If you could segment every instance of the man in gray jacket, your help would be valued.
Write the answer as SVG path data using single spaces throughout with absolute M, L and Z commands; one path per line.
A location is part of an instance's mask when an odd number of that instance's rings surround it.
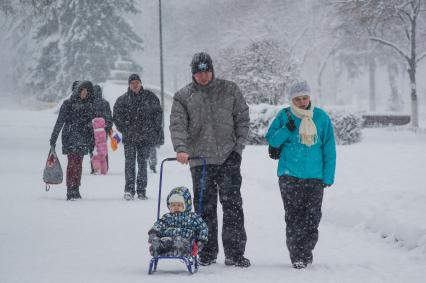
M 249 110 L 245 100 L 236 84 L 232 82 L 215 78 L 211 57 L 206 53 L 202 52 L 194 55 L 191 64 L 193 82 L 189 84 L 175 94 L 170 117 L 170 127 L 171 137 L 178 161 L 183 164 L 190 164 L 193 183 L 195 206 L 197 210 L 200 190 L 200 182 L 202 171 L 202 160 L 189 160 L 189 157 L 201 156 L 206 158 L 206 186 L 203 194 L 202 209 L 202 217 L 208 225 L 209 232 L 208 243 L 200 253 L 200 265 L 209 265 L 216 262 L 218 251 L 218 238 L 217 202 L 218 196 L 222 205 L 223 215 L 222 240 L 225 254 L 225 264 L 246 267 L 250 266 L 250 262 L 244 255 L 247 238 L 244 226 L 244 216 L 240 191 L 242 180 L 240 171 L 242 151 L 249 131 Z

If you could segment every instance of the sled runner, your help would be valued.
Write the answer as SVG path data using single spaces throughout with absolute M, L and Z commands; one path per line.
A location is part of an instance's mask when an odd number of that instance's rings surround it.
M 179 260 L 185 264 L 187 268 L 188 272 L 192 274 L 198 271 L 198 245 L 194 238 L 192 241 L 192 249 L 190 255 L 178 256 L 160 255 L 154 256 L 150 259 L 148 274 L 153 274 L 157 269 L 158 263 L 160 259 L 164 259 Z M 189 160 L 196 160 L 194 159 L 202 160 L 203 164 L 202 166 L 201 187 L 198 203 L 199 203 L 198 208 L 197 214 L 201 215 L 202 209 L 202 204 L 203 194 L 205 187 L 206 161 L 204 157 L 193 157 Z M 176 158 L 166 158 L 161 162 L 160 171 L 159 191 L 158 196 L 157 221 L 160 219 L 160 214 L 161 198 L 162 186 L 163 166 L 165 161 L 176 161 Z

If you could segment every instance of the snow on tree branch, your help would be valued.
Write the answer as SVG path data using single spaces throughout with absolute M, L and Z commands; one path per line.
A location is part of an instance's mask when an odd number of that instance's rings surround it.
M 416 59 L 416 63 L 420 62 L 420 61 L 426 57 L 426 52 L 424 53 L 417 57 L 419 58 Z
M 370 36 L 370 40 L 376 41 L 383 44 L 393 48 L 396 51 L 401 55 L 408 61 L 410 60 L 410 57 L 409 57 L 407 52 L 405 52 L 399 47 L 395 44 L 393 43 L 378 37 Z

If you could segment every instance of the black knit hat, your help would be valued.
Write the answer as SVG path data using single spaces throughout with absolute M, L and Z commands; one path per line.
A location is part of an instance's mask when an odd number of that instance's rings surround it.
M 138 74 L 131 74 L 128 79 L 128 83 L 130 84 L 130 82 L 134 80 L 139 80 L 137 81 L 141 82 L 141 80 Z
M 199 72 L 204 72 L 209 71 L 213 72 L 213 64 L 210 55 L 204 52 L 202 52 L 194 54 L 193 58 L 191 62 L 191 70 L 192 74 L 195 74 Z

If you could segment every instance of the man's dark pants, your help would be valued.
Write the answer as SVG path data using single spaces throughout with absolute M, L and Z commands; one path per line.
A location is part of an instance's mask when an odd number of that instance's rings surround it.
M 313 256 L 312 252 L 318 240 L 318 228 L 322 214 L 321 209 L 324 187 L 320 179 L 300 179 L 293 177 L 284 175 L 279 177 L 279 184 L 285 211 L 286 233 L 286 241 L 292 263 L 301 261 L 307 264 L 312 263 Z
M 126 182 L 125 187 L 125 192 L 130 192 L 133 196 L 135 193 L 135 188 L 136 166 L 136 160 L 138 165 L 138 171 L 136 183 L 136 189 L 138 194 L 145 194 L 147 185 L 147 161 L 149 153 L 151 147 L 142 145 L 124 144 L 125 162 L 125 178 Z
M 206 165 L 206 186 L 203 194 L 202 209 L 202 217 L 209 229 L 208 236 L 208 243 L 200 253 L 200 259 L 204 261 L 216 259 L 219 250 L 218 243 L 217 195 L 222 205 L 223 215 L 222 240 L 224 249 L 225 257 L 232 259 L 244 255 L 247 238 L 244 226 L 244 215 L 242 205 L 242 200 L 240 191 L 242 180 L 240 169 L 241 165 L 241 156 L 236 152 L 232 152 L 225 162 L 221 165 Z M 198 205 L 200 189 L 200 182 L 202 171 L 202 166 L 196 166 L 191 168 L 192 177 L 194 189 L 194 203 L 196 211 L 198 211 Z

